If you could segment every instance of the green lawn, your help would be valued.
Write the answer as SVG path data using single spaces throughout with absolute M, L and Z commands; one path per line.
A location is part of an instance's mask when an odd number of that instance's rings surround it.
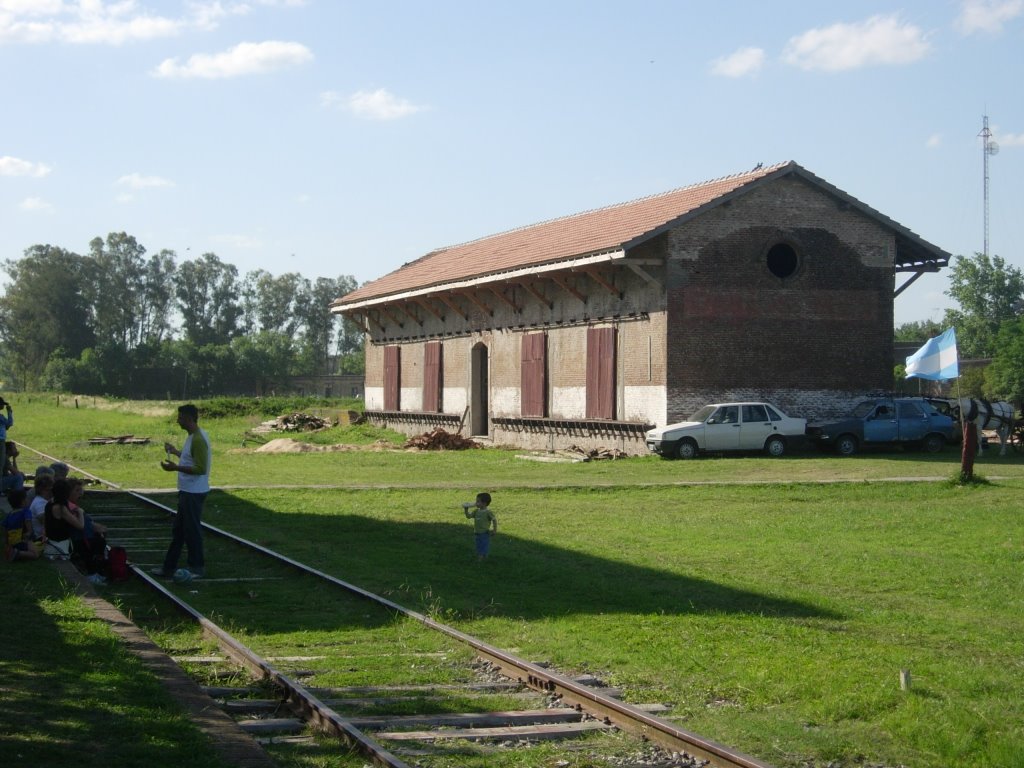
M 211 494 L 205 519 L 444 620 L 531 659 L 551 661 L 566 672 L 592 672 L 625 689 L 630 700 L 669 702 L 680 725 L 781 766 L 1024 766 L 1024 525 L 1020 514 L 1024 459 L 984 456 L 975 469 L 993 482 L 971 487 L 891 478 L 950 478 L 960 467 L 955 449 L 936 456 L 900 452 L 840 458 L 809 453 L 776 460 L 750 456 L 668 463 L 652 457 L 585 464 L 548 464 L 519 460 L 515 451 L 488 450 L 443 454 L 372 453 L 255 454 L 241 446 L 246 420 L 211 420 L 215 485 L 254 486 Z M 129 486 L 171 488 L 171 478 L 157 468 L 163 439 L 181 440 L 171 415 L 153 416 L 15 401 L 16 425 L 10 436 Z M 474 563 L 469 525 L 457 504 L 483 489 L 492 490 L 500 527 L 490 561 Z M 154 446 L 96 447 L 83 444 L 90 435 L 129 433 L 153 437 Z M 274 484 L 333 486 L 316 490 L 271 489 Z M 912 689 L 900 691 L 899 670 L 911 670 Z

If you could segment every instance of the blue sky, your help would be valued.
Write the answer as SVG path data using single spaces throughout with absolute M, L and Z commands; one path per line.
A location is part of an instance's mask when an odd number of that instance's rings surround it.
M 171 248 L 181 261 L 211 251 L 240 269 L 371 280 L 434 248 L 791 159 L 955 255 L 983 248 L 982 116 L 987 113 L 1000 153 L 990 157 L 990 252 L 1024 269 L 1024 0 L 934 0 L 854 3 L 669 0 L 502 2 L 295 0 L 118 0 L 0 0 L 0 259 L 17 258 L 33 244 L 48 243 L 85 253 L 92 238 L 126 230 L 152 253 Z M 922 278 L 896 301 L 896 322 L 941 318 L 948 281 L 944 273 Z

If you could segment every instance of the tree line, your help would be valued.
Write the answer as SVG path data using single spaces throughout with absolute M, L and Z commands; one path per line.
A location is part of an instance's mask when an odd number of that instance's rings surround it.
M 0 300 L 0 370 L 8 389 L 58 391 L 134 397 L 200 397 L 227 394 L 263 394 L 281 386 L 287 377 L 339 372 L 363 373 L 362 334 L 354 324 L 328 312 L 331 301 L 359 287 L 352 275 L 309 280 L 294 272 L 276 276 L 259 269 L 240 276 L 237 268 L 209 252 L 196 259 L 179 261 L 174 251 L 164 249 L 150 256 L 136 238 L 121 231 L 92 239 L 87 255 L 50 245 L 33 245 L 19 258 L 3 262 L 10 279 Z
M 896 328 L 896 341 L 921 341 L 939 334 L 951 327 L 956 330 L 958 353 L 961 362 L 970 359 L 987 359 L 991 361 L 985 368 L 967 368 L 961 363 L 959 387 L 963 396 L 982 397 L 992 400 L 1005 400 L 1018 405 L 1024 404 L 1024 273 L 1018 268 L 1008 264 L 1000 257 L 977 253 L 972 257 L 956 256 L 950 268 L 948 295 L 958 304 L 957 308 L 947 309 L 941 322 L 921 321 L 904 324 Z M 896 368 L 896 379 L 901 380 L 906 367 L 899 364 Z

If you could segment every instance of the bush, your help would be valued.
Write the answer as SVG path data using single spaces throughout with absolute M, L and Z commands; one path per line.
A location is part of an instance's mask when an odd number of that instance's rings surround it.
M 328 398 L 312 396 L 273 396 L 271 397 L 220 397 L 202 401 L 199 406 L 202 418 L 221 418 L 255 416 L 271 418 L 284 414 L 301 411 L 308 412 L 318 410 L 354 410 L 363 412 L 363 401 L 349 398 Z

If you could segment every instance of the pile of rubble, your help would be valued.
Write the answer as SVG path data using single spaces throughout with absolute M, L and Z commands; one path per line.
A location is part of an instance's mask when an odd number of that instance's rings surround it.
M 409 438 L 404 444 L 402 448 L 425 450 L 462 450 L 482 447 L 480 443 L 456 434 L 450 433 L 439 427 L 430 432 Z
M 627 458 L 628 454 L 618 449 L 601 447 L 592 449 L 586 449 L 573 445 L 563 450 L 559 451 L 560 454 L 570 456 L 582 461 L 586 461 Z
M 261 423 L 258 427 L 251 431 L 257 434 L 264 434 L 270 432 L 307 432 L 316 431 L 334 426 L 333 422 L 324 419 L 313 415 L 300 412 L 295 412 L 280 416 L 275 419 Z

